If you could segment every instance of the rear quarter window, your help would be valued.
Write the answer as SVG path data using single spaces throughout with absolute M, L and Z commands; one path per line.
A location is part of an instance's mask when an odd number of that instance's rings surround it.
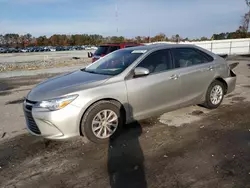
M 214 58 L 208 54 L 200 50 L 196 49 L 195 48 L 196 51 L 206 58 L 207 62 L 211 62 L 214 61 Z
M 177 68 L 182 67 L 188 67 L 190 66 L 202 64 L 211 62 L 214 60 L 213 57 L 212 57 L 204 52 L 201 51 L 195 48 L 175 48 L 171 50 L 173 54 L 175 67 Z

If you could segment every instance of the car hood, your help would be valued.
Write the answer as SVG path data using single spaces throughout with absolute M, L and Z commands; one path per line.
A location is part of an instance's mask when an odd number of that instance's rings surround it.
M 75 92 L 97 86 L 103 83 L 111 77 L 111 76 L 107 75 L 103 75 L 90 73 L 82 71 L 79 70 L 74 72 L 54 77 L 42 82 L 32 89 L 27 96 L 27 99 L 33 101 L 39 101 L 51 99 L 55 98 Z

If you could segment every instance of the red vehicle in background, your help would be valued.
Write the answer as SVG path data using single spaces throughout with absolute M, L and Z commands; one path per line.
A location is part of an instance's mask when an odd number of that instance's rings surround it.
M 94 62 L 99 59 L 99 58 L 104 56 L 114 51 L 124 48 L 139 46 L 143 45 L 144 44 L 136 43 L 107 43 L 109 44 L 104 44 L 100 45 L 96 51 L 95 51 L 93 55 L 90 51 L 90 53 L 88 53 L 88 57 L 92 58 L 92 62 Z

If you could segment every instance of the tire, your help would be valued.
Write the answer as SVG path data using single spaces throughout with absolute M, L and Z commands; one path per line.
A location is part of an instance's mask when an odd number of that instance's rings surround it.
M 204 104 L 202 105 L 209 109 L 215 109 L 219 107 L 222 102 L 224 98 L 225 90 L 225 85 L 221 82 L 217 80 L 216 80 L 212 82 L 207 91 L 206 96 L 206 100 Z M 212 91 L 213 93 L 213 88 L 214 90 L 216 86 L 219 90 L 220 87 L 222 91 L 220 92 L 219 92 L 221 96 L 222 97 L 215 97 L 218 98 L 217 102 L 213 101 L 212 102 L 211 95 Z
M 109 140 L 114 138 L 119 135 L 120 131 L 124 124 L 124 113 L 122 113 L 122 106 L 119 102 L 113 101 L 100 101 L 89 107 L 89 108 L 83 116 L 80 129 L 81 129 L 81 133 L 89 140 L 95 143 L 107 143 Z M 110 117 L 114 117 L 116 119 L 115 117 L 117 117 L 117 121 L 112 122 L 118 125 L 114 128 L 112 125 L 111 127 L 107 125 L 103 125 L 104 126 L 102 132 L 99 128 L 94 134 L 93 126 L 97 126 L 95 128 L 102 126 L 99 123 L 94 125 L 92 125 L 94 119 L 98 121 L 99 122 L 101 122 L 99 118 L 100 116 L 97 117 L 97 114 L 101 113 L 101 116 L 105 113 L 104 110 L 115 113 L 116 114 Z M 96 135 L 100 130 L 102 135 L 99 135 L 102 137 L 104 134 L 104 130 L 106 126 L 110 128 L 114 129 L 114 130 L 113 134 L 108 137 L 102 138 L 101 138 Z M 106 129 L 106 134 L 110 134 L 107 128 Z M 110 114 L 112 113 L 107 113 Z

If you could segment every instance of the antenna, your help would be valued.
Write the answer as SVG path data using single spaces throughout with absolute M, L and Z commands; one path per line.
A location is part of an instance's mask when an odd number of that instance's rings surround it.
M 118 8 L 116 3 L 115 10 L 115 17 L 117 26 L 116 31 L 118 34 Z

